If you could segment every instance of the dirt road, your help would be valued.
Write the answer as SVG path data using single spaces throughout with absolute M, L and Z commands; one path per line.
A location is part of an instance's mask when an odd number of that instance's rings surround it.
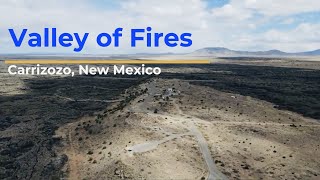
M 194 124 L 197 118 L 188 116 L 184 114 L 174 99 L 172 104 L 175 106 L 176 112 L 172 114 L 167 113 L 164 115 L 156 115 L 150 112 L 149 113 L 156 118 L 158 116 L 159 116 L 171 119 L 177 119 L 181 122 L 187 122 L 187 127 L 189 130 L 191 135 L 196 138 L 202 155 L 206 163 L 209 172 L 208 179 L 210 180 L 219 179 L 227 179 L 216 167 L 207 143 L 205 139 L 201 133 Z M 162 143 L 173 139 L 179 136 L 181 137 L 186 134 L 176 135 L 170 136 L 162 140 L 156 141 L 152 141 L 145 143 L 136 145 L 128 148 L 130 151 L 140 153 L 156 149 L 158 145 Z M 148 89 L 148 97 L 144 99 L 143 104 L 140 104 L 139 108 L 135 108 L 136 112 L 145 112 L 146 107 L 148 107 L 148 104 L 152 103 L 152 97 L 161 92 L 157 91 L 155 82 L 154 81 L 146 85 Z M 130 111 L 134 112 L 133 107 L 129 107 Z M 185 125 L 181 123 L 181 128 L 185 128 Z

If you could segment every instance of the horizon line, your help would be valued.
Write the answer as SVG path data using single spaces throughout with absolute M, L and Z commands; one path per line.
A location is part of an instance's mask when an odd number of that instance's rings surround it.
M 189 60 L 185 59 L 185 60 L 157 60 L 126 60 L 122 59 L 102 60 L 89 60 L 91 59 L 83 60 L 71 60 L 73 59 L 67 60 L 55 60 L 49 59 L 51 60 L 46 59 L 36 60 L 18 59 L 20 60 L 5 60 L 5 64 L 12 64 L 10 65 L 19 64 L 27 64 L 25 65 L 32 64 L 62 64 L 112 64 L 210 64 L 210 60 L 197 59 L 195 60 Z
M 208 47 L 204 47 L 188 52 L 177 52 L 179 53 L 171 52 L 146 52 L 126 53 L 114 53 L 116 54 L 108 53 L 84 53 L 64 52 L 32 52 L 20 53 L 22 52 L 16 53 L 0 53 L 0 55 L 70 55 L 75 56 L 80 55 L 78 56 L 85 55 L 139 55 L 143 54 L 150 55 L 156 54 L 154 55 L 161 54 L 168 54 L 168 55 L 172 54 L 174 55 L 179 54 L 181 55 L 190 54 L 202 49 L 215 48 L 227 49 L 233 51 L 253 52 L 264 52 L 273 51 L 275 50 L 280 51 L 284 53 L 292 54 L 297 53 L 302 53 L 315 51 L 320 50 L 320 48 L 315 49 L 311 50 L 299 51 L 288 51 L 277 49 L 270 49 L 262 50 L 264 49 L 257 50 L 253 50 L 235 49 L 222 46 L 206 46 Z

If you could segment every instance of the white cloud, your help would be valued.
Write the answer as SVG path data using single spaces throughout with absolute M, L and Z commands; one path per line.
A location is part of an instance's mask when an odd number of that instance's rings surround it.
M 320 11 L 320 1 L 316 0 L 276 0 L 278 1 L 270 0 L 245 0 L 244 3 L 244 7 L 246 8 L 255 10 L 265 15 L 271 16 L 284 15 L 288 15 L 301 13 L 313 11 Z M 236 1 L 238 0 L 232 0 L 234 1 L 232 2 Z
M 227 4 L 220 8 L 216 8 L 212 10 L 212 13 L 213 17 L 218 18 L 222 18 L 220 19 L 226 20 L 226 19 L 234 21 L 237 20 L 239 21 L 248 19 L 249 18 L 252 16 L 251 12 L 243 8 L 239 8 L 238 3 L 230 3 L 232 4 Z
M 294 18 L 289 18 L 287 19 L 286 19 L 281 23 L 287 25 L 291 24 L 295 22 Z
M 316 42 L 320 42 L 320 31 L 319 33 L 320 24 L 310 24 L 304 23 L 302 24 L 301 24 L 293 30 L 287 31 L 271 30 L 266 33 L 265 34 L 264 38 L 269 42 L 280 43 L 301 43 Z
M 290 51 L 301 50 L 310 50 L 320 47 L 318 30 L 319 24 L 304 23 L 289 31 L 282 31 L 275 27 L 260 33 L 253 33 L 252 30 L 258 30 L 263 23 L 270 21 L 270 17 L 277 16 L 285 16 L 289 18 L 283 23 L 290 23 L 292 18 L 288 17 L 293 14 L 312 11 L 320 11 L 320 1 L 316 0 L 281 0 L 277 1 L 267 0 L 243 0 L 245 1 L 234 0 L 222 7 L 209 10 L 208 9 L 204 0 L 131 0 L 121 1 L 119 9 L 115 10 L 108 8 L 98 7 L 91 4 L 94 2 L 87 0 L 73 1 L 57 0 L 8 0 L 3 2 L 0 7 L 0 17 L 2 21 L 0 25 L 0 53 L 13 52 L 52 52 L 57 51 L 62 52 L 72 52 L 72 49 L 61 48 L 53 49 L 14 48 L 12 41 L 7 31 L 8 28 L 14 28 L 18 30 L 25 28 L 35 31 L 41 31 L 45 27 L 57 27 L 60 32 L 80 32 L 78 33 L 90 32 L 90 38 L 85 47 L 82 53 L 116 53 L 155 52 L 189 52 L 202 47 L 211 46 L 224 46 L 229 48 L 249 50 L 255 50 L 259 48 L 268 48 L 272 49 L 277 48 Z M 149 48 L 143 47 L 131 48 L 129 43 L 130 33 L 127 31 L 132 28 L 145 28 L 150 25 L 154 31 L 161 32 L 174 32 L 178 33 L 187 32 L 193 33 L 193 46 L 189 48 L 169 48 L 162 45 L 160 48 Z M 106 32 L 111 33 L 116 27 L 124 27 L 124 34 L 120 48 L 101 48 L 96 45 L 94 36 L 101 32 Z M 265 15 L 259 18 L 254 17 L 256 13 Z
M 318 30 L 320 28 L 320 24 L 302 24 L 294 29 L 288 31 L 272 29 L 264 33 L 242 37 L 240 40 L 245 39 L 245 45 L 242 46 L 251 45 L 250 44 L 254 45 L 262 50 L 277 49 L 290 52 L 304 51 L 313 50 L 319 47 L 320 38 L 320 34 Z

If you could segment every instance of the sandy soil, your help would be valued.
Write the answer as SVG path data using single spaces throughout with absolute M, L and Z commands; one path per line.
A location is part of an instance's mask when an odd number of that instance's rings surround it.
M 210 88 L 191 85 L 187 81 L 154 79 L 140 86 L 137 91 L 148 88 L 147 92 L 135 99 L 119 110 L 113 111 L 121 103 L 116 103 L 103 112 L 99 112 L 96 117 L 82 117 L 78 121 L 62 127 L 56 131 L 56 136 L 63 138 L 63 145 L 57 149 L 61 154 L 66 153 L 70 159 L 64 169 L 69 175 L 69 179 L 205 179 L 214 177 L 220 179 L 318 179 L 320 175 L 320 144 L 319 140 L 320 132 L 320 125 L 316 120 L 306 118 L 294 113 L 276 109 L 273 104 L 241 95 L 225 93 Z M 154 97 L 168 88 L 174 88 L 178 93 L 166 99 Z M 206 147 L 209 151 L 210 157 L 206 156 Z

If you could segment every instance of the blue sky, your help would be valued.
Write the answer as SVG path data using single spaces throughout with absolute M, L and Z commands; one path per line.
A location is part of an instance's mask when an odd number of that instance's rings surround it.
M 90 3 L 94 6 L 99 9 L 115 10 L 117 10 L 121 8 L 121 4 L 120 1 L 114 0 L 92 0 Z
M 83 50 L 85 54 L 104 53 L 127 53 L 150 52 L 190 52 L 203 47 L 225 47 L 238 50 L 259 50 L 278 49 L 290 52 L 315 50 L 320 48 L 320 0 L 314 0 L 213 0 L 124 0 L 120 1 L 108 0 L 50 0 L 46 1 L 40 0 L 8 0 L 3 2 L 0 8 L 0 16 L 2 20 L 0 27 L 0 53 L 51 53 L 72 53 L 72 48 L 30 48 L 25 44 L 20 48 L 15 48 L 7 31 L 9 27 L 20 31 L 24 28 L 39 32 L 45 27 L 55 27 L 61 31 L 85 33 L 90 31 L 90 37 Z M 133 28 L 144 28 L 150 26 L 157 32 L 174 32 L 179 33 L 188 32 L 192 33 L 193 46 L 186 48 L 169 48 L 163 45 L 158 48 L 148 48 L 141 46 L 132 49 L 129 44 L 129 30 Z M 117 27 L 124 27 L 124 35 L 119 48 L 99 48 L 95 43 L 94 35 L 103 32 L 111 32 Z
M 206 0 L 206 3 L 209 9 L 212 8 L 218 8 L 222 7 L 230 2 L 230 0 Z

